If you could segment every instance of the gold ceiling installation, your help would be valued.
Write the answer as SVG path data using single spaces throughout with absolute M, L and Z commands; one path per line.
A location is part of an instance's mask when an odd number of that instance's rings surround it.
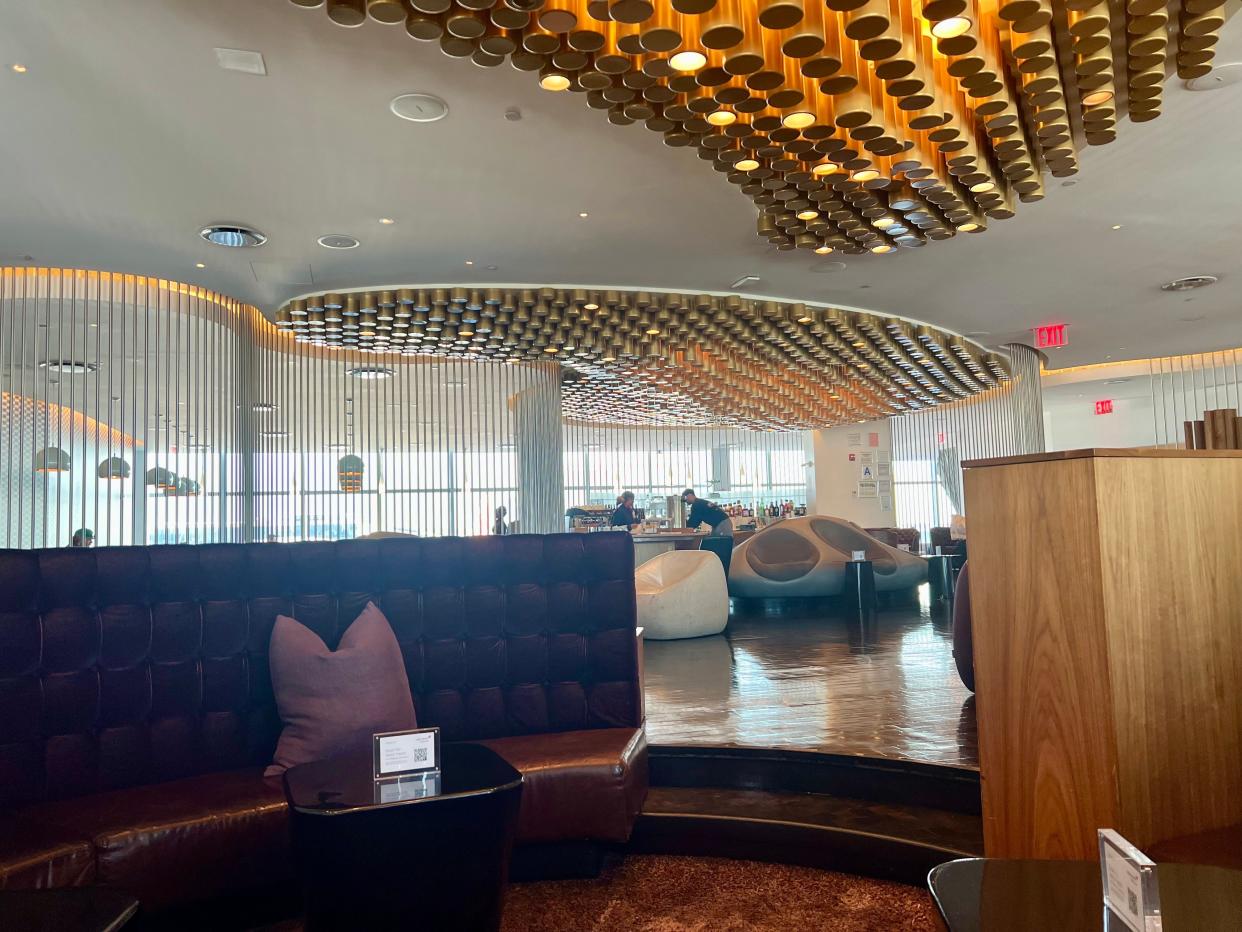
M 553 360 L 567 368 L 562 388 L 566 417 L 617 423 L 791 429 L 823 427 L 914 410 L 982 392 L 1009 377 L 1006 360 L 963 338 L 898 319 L 838 309 L 729 296 L 557 288 L 519 289 L 457 287 L 321 294 L 289 302 L 276 313 L 276 325 L 302 343 L 374 353 L 520 361 Z
M 445 53 L 490 68 L 509 60 L 515 68 L 536 73 L 543 89 L 579 91 L 615 125 L 642 122 L 674 147 L 693 147 L 759 207 L 758 233 L 779 248 L 881 254 L 966 232 L 985 232 L 988 220 L 1013 217 L 1016 202 L 1042 199 L 1044 170 L 1059 178 L 1077 172 L 1080 147 L 1113 141 L 1119 113 L 1141 122 L 1158 117 L 1167 69 L 1186 79 L 1209 73 L 1225 9 L 1215 0 L 850 0 L 680 0 L 327 0 L 327 16 L 342 26 L 403 22 L 410 37 L 437 42 Z M 323 6 L 322 0 L 291 0 L 300 7 Z

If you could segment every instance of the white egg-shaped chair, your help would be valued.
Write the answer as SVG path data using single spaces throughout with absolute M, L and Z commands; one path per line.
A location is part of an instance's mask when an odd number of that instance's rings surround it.
M 728 588 L 721 561 L 716 554 L 708 551 L 686 550 L 661 554 L 641 564 L 635 571 L 638 625 L 644 628 L 644 638 L 666 640 L 699 637 L 721 633 L 727 625 L 729 604 Z

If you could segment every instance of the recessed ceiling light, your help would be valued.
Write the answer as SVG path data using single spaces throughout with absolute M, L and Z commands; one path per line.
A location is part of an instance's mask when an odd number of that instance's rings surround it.
M 1111 229 L 1115 231 L 1122 229 L 1122 225 L 1120 224 L 1116 224 L 1111 227 Z
M 204 269 L 206 268 L 205 263 L 200 262 L 196 263 L 195 262 L 195 267 L 199 269 Z
M 876 170 L 870 169 L 865 169 L 860 171 L 855 172 L 852 179 L 859 182 L 865 182 L 877 179 L 880 173 Z
M 707 62 L 706 55 L 696 50 L 684 50 L 673 55 L 669 60 L 669 65 L 677 71 L 686 72 L 695 71 L 703 67 Z
M 473 266 L 474 262 L 475 261 L 471 260 L 467 259 L 466 261 L 465 259 L 465 265 L 469 266 Z
M 819 216 L 819 211 L 812 209 L 805 209 L 797 213 L 797 218 L 805 221 L 815 219 Z
M 585 219 L 589 217 L 589 213 L 587 212 L 579 212 L 578 216 L 583 219 Z
M 814 113 L 807 111 L 796 111 L 785 115 L 782 119 L 783 125 L 787 128 L 800 130 L 809 127 L 815 123 L 817 117 Z
M 340 250 L 344 250 L 356 248 L 360 245 L 360 241 L 355 237 L 345 234 L 327 234 L 318 238 L 317 243 L 326 248 Z
M 719 110 L 711 112 L 707 117 L 707 121 L 714 126 L 725 126 L 732 125 L 737 119 L 736 115 L 733 111 L 727 110 Z
M 379 219 L 379 223 L 383 225 L 392 225 L 396 223 L 395 219 L 387 217 L 383 217 Z
M 19 63 L 15 63 L 11 65 L 12 71 L 19 74 L 23 74 L 27 73 L 28 69 L 24 64 Z
M 760 164 L 758 161 L 752 158 L 748 158 L 737 161 L 734 167 L 741 171 L 751 171 L 758 168 Z
M 584 310 L 598 310 L 600 306 L 596 303 L 592 302 L 588 302 L 583 305 Z
M 1205 275 L 1184 277 L 1164 283 L 1160 286 L 1161 290 L 1169 292 L 1182 292 L 1212 285 L 1219 280 L 1217 276 Z
M 433 95 L 413 93 L 400 95 L 392 99 L 389 106 L 392 113 L 403 120 L 420 123 L 436 122 L 445 118 L 449 111 L 447 103 L 442 99 Z
M 825 255 L 829 254 L 833 252 L 833 247 L 826 245 L 821 245 L 814 250 L 814 252 L 820 255 Z
M 365 380 L 377 380 L 388 379 L 394 375 L 394 371 L 385 367 L 375 366 L 357 366 L 346 370 L 346 374 L 358 379 Z
M 267 242 L 267 236 L 252 228 L 233 223 L 209 225 L 200 230 L 200 237 L 214 245 L 230 248 L 247 248 L 260 246 Z
M 76 360 L 48 360 L 38 363 L 39 367 L 47 371 L 65 374 L 86 374 L 96 371 L 98 366 L 94 363 Z
M 940 39 L 955 38 L 964 34 L 971 28 L 972 22 L 969 18 L 957 16 L 944 19 L 934 23 L 931 28 L 931 32 L 934 37 Z

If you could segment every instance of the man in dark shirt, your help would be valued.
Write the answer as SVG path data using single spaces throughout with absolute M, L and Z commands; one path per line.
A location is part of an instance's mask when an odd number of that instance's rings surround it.
M 627 491 L 622 494 L 620 502 L 615 509 L 612 515 L 610 524 L 614 527 L 624 527 L 629 528 L 637 523 L 633 508 L 635 496 L 633 492 Z
M 731 518 L 717 505 L 704 499 L 698 498 L 692 489 L 686 489 L 682 494 L 682 501 L 691 507 L 687 519 L 687 526 L 696 530 L 701 524 L 706 523 L 711 528 L 709 536 L 726 537 L 733 537 L 733 528 Z

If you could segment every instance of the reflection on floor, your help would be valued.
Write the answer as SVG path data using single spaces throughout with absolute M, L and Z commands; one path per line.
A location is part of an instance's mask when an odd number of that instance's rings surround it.
M 922 603 L 884 609 L 865 624 L 827 609 L 814 610 L 798 606 L 769 608 L 767 614 L 735 610 L 724 635 L 677 641 L 647 641 L 644 648 L 648 738 L 655 745 L 712 745 L 796 749 L 910 760 L 926 763 L 978 768 L 974 699 L 959 681 L 953 661 L 949 611 L 944 605 L 929 609 L 925 585 L 920 591 Z

